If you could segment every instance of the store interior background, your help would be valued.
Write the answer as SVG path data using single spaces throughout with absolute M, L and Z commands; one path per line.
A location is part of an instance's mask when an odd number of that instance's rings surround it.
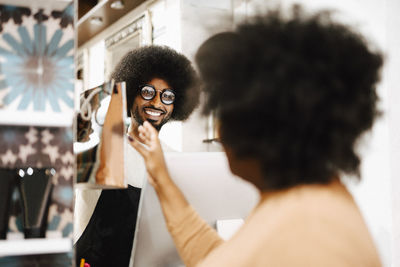
M 374 45 L 384 52 L 385 62 L 378 91 L 381 100 L 380 107 L 385 114 L 376 123 L 372 131 L 365 135 L 359 145 L 359 150 L 362 157 L 361 175 L 363 180 L 359 183 L 350 183 L 349 186 L 359 205 L 377 245 L 384 266 L 400 266 L 400 179 L 400 89 L 400 48 L 400 15 L 400 2 L 396 0 L 297 0 L 152 0 L 147 1 L 125 0 L 125 7 L 130 7 L 130 10 L 111 12 L 124 12 L 121 16 L 116 15 L 112 21 L 106 17 L 113 1 L 74 0 L 75 11 L 77 15 L 75 23 L 75 76 L 80 69 L 82 75 L 75 85 L 75 107 L 70 116 L 79 111 L 79 94 L 83 90 L 97 86 L 106 81 L 115 63 L 115 57 L 121 57 L 123 53 L 108 48 L 106 40 L 112 37 L 126 26 L 145 15 L 140 33 L 131 38 L 128 48 L 132 45 L 156 44 L 169 46 L 184 54 L 192 60 L 199 45 L 210 36 L 219 32 L 234 29 L 235 25 L 259 12 L 278 5 L 288 7 L 295 3 L 302 4 L 307 11 L 326 9 L 334 11 L 333 16 L 359 30 Z M 212 117 L 202 117 L 200 108 L 185 122 L 171 122 L 164 127 L 160 134 L 160 138 L 176 151 L 188 153 L 198 152 L 204 153 L 222 151 L 221 147 L 211 140 L 216 136 Z M 0 0 L 0 4 L 29 5 L 36 8 L 56 3 L 65 5 L 71 2 L 66 0 L 51 1 L 47 0 L 18 1 Z M 96 144 L 98 138 L 94 134 L 89 144 L 74 144 L 75 150 L 84 149 Z M 43 127 L 43 125 L 21 124 L 15 126 Z M 2 121 L 7 119 L 0 116 L 1 127 L 6 127 Z M 49 122 L 46 127 L 55 127 Z M 5 241 L 0 241 L 2 247 Z
M 197 49 L 202 42 L 214 33 L 233 29 L 237 23 L 269 7 L 280 5 L 285 8 L 297 2 L 310 11 L 326 9 L 333 11 L 333 17 L 356 28 L 376 47 L 383 51 L 385 58 L 385 63 L 378 91 L 381 100 L 380 107 L 384 112 L 384 116 L 378 120 L 372 131 L 365 135 L 358 147 L 363 159 L 361 169 L 362 181 L 356 184 L 352 183 L 349 186 L 359 204 L 377 244 L 385 266 L 400 266 L 400 256 L 394 251 L 400 251 L 400 233 L 396 225 L 400 225 L 399 213 L 393 212 L 400 209 L 400 183 L 398 178 L 400 171 L 398 160 L 400 156 L 400 108 L 398 104 L 400 99 L 399 82 L 400 57 L 399 52 L 400 39 L 398 29 L 400 22 L 398 14 L 400 3 L 395 0 L 369 0 L 363 1 L 353 0 L 345 1 L 323 0 L 318 1 L 306 0 L 295 1 L 289 0 L 276 1 L 236 0 L 203 1 L 187 0 L 160 0 L 156 1 L 144 1 L 128 14 L 77 48 L 79 53 L 83 53 L 90 63 L 86 72 L 85 86 L 89 88 L 103 82 L 108 73 L 103 63 L 106 56 L 104 45 L 105 38 L 135 17 L 140 16 L 144 11 L 149 11 L 152 28 L 152 44 L 167 45 L 181 52 L 192 60 Z M 221 151 L 221 147 L 211 141 L 214 133 L 212 119 L 202 117 L 198 109 L 187 122 L 173 122 L 166 125 L 160 133 L 160 137 L 175 150 L 185 152 L 202 152 Z M 97 75 L 104 72 L 105 76 Z

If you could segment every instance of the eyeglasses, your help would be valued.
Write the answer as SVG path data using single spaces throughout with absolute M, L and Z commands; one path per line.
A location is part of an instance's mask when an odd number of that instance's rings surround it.
M 162 103 L 166 105 L 169 105 L 174 103 L 175 99 L 175 92 L 171 89 L 156 90 L 154 86 L 145 84 L 147 85 L 144 85 L 140 86 L 140 90 L 141 96 L 143 99 L 148 101 L 154 99 L 155 95 L 156 97 L 156 92 L 159 91 L 160 93 L 160 98 Z

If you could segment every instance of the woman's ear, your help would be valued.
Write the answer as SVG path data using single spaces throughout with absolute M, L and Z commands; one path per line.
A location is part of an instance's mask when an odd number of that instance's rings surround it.
M 254 158 L 245 157 L 245 158 L 238 156 L 236 152 L 230 147 L 222 142 L 228 161 L 230 168 L 231 172 L 236 175 L 249 182 L 256 186 L 260 190 L 266 190 L 266 188 L 262 170 L 262 165 L 261 167 L 260 161 Z
M 222 144 L 222 145 L 225 151 L 227 157 L 231 172 L 236 175 L 241 176 L 240 173 L 240 171 L 238 169 L 239 165 L 237 157 L 235 155 L 234 151 L 228 146 L 223 143 Z

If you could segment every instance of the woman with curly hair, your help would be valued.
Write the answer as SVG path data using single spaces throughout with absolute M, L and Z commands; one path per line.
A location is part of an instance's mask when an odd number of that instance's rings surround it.
M 148 122 L 139 128 L 140 137 L 145 140 L 146 148 L 130 137 L 131 144 L 144 156 L 151 183 L 157 192 L 170 233 L 186 266 L 359 266 L 381 266 L 380 260 L 372 239 L 356 203 L 339 178 L 344 174 L 353 174 L 359 178 L 360 159 L 355 150 L 358 138 L 372 127 L 374 120 L 378 115 L 376 86 L 383 60 L 381 54 L 372 50 L 363 37 L 346 26 L 331 20 L 327 12 L 309 16 L 298 8 L 294 8 L 291 17 L 285 16 L 278 10 L 239 26 L 235 31 L 222 33 L 212 37 L 203 44 L 197 52 L 196 59 L 204 84 L 206 95 L 205 114 L 215 110 L 220 126 L 220 137 L 233 173 L 255 185 L 260 190 L 260 200 L 243 225 L 231 239 L 225 242 L 198 216 L 169 176 L 154 128 Z

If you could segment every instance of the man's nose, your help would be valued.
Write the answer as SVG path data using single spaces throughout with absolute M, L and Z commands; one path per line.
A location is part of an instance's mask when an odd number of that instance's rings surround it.
M 156 91 L 156 95 L 155 96 L 151 101 L 152 102 L 150 102 L 153 106 L 158 107 L 162 106 L 161 95 L 158 91 Z

